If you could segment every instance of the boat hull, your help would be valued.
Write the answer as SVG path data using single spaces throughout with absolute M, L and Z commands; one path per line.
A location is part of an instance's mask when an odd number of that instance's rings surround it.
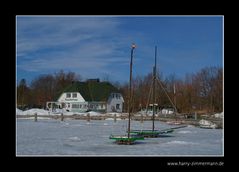
M 175 130 L 171 129 L 167 129 L 163 130 L 153 130 L 155 131 L 149 130 L 133 130 L 129 133 L 134 134 L 138 135 L 136 136 L 141 136 L 150 138 L 159 137 L 165 134 L 171 133 Z
M 125 144 L 130 145 L 135 143 L 135 141 L 140 140 L 144 140 L 144 137 L 140 136 L 132 135 L 129 137 L 125 135 L 112 135 L 108 138 L 114 140 L 116 140 L 114 141 L 118 144 Z

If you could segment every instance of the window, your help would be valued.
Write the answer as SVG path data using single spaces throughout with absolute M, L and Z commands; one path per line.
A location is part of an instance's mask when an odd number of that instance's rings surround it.
M 66 95 L 66 98 L 70 98 L 71 96 L 70 92 L 69 94 L 68 92 Z
M 79 108 L 79 104 L 72 104 L 72 108 Z
M 120 104 L 116 104 L 116 108 L 117 110 L 120 109 Z
M 73 93 L 72 96 L 74 98 L 78 97 L 77 96 L 77 93 Z

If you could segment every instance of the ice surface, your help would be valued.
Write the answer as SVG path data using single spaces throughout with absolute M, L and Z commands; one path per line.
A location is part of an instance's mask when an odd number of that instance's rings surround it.
M 223 129 L 204 129 L 190 126 L 188 127 L 176 129 L 173 133 L 157 138 L 145 138 L 145 140 L 137 141 L 135 145 L 118 145 L 114 143 L 114 140 L 109 139 L 110 134 L 126 134 L 128 120 L 122 120 L 114 122 L 113 120 L 92 120 L 88 122 L 84 120 L 67 120 L 63 121 L 51 119 L 46 120 L 42 119 L 37 122 L 33 120 L 21 119 L 18 118 L 16 124 L 16 152 L 17 156 L 25 155 L 42 156 L 40 155 L 49 156 L 57 156 L 55 155 L 64 156 L 223 156 Z M 152 121 L 145 121 L 142 123 L 132 120 L 131 125 L 131 129 L 152 129 Z M 156 121 L 155 124 L 155 129 L 162 129 L 171 128 L 172 126 L 162 122 Z

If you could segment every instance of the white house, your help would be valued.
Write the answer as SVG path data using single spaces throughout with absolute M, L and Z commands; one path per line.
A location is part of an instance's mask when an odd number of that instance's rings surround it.
M 124 99 L 120 93 L 116 92 L 117 90 L 114 86 L 107 82 L 99 82 L 99 80 L 94 81 L 90 80 L 91 81 L 83 82 L 76 82 L 71 85 L 65 89 L 65 90 L 59 97 L 56 101 L 47 102 L 46 107 L 47 105 L 47 108 L 53 111 L 58 108 L 66 110 L 66 111 L 75 112 L 97 111 L 102 112 L 122 112 L 123 108 Z

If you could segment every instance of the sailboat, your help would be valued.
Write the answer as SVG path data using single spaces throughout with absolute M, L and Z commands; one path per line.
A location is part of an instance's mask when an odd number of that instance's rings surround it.
M 156 76 L 156 68 L 157 46 L 155 46 L 155 63 L 153 69 L 153 108 L 152 125 L 152 130 L 132 130 L 129 132 L 138 136 L 149 137 L 157 137 L 161 136 L 165 134 L 171 133 L 175 130 L 174 129 L 185 127 L 186 126 L 180 126 L 172 128 L 165 129 L 161 130 L 155 130 L 155 123 L 154 125 L 155 119 L 155 107 L 156 103 L 155 92 L 155 86 L 157 77 Z M 161 86 L 163 88 L 159 80 L 157 80 Z M 176 107 L 175 108 L 176 110 Z
M 136 46 L 133 42 L 131 49 L 131 55 L 130 68 L 130 72 L 129 89 L 129 95 L 128 112 L 128 128 L 127 135 L 113 135 L 111 134 L 109 138 L 114 140 L 119 144 L 125 144 L 129 145 L 130 144 L 134 144 L 136 140 L 144 140 L 144 137 L 142 136 L 136 135 L 132 135 L 131 132 L 130 126 L 131 114 L 131 110 L 132 94 L 132 74 L 133 58 L 133 54 L 134 50 L 136 47 Z

